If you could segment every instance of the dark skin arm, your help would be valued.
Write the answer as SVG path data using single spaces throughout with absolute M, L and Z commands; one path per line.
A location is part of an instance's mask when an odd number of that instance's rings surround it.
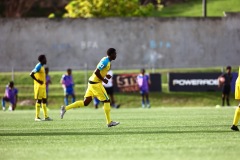
M 106 84 L 108 83 L 108 80 L 103 78 L 100 73 L 100 70 L 98 69 L 97 68 L 94 72 L 96 76 Z M 107 76 L 107 78 L 108 78 L 108 77 Z
M 36 79 L 37 78 L 33 75 L 36 73 L 32 72 L 31 71 L 30 75 L 32 78 L 40 84 L 42 85 L 43 83 L 43 81 Z

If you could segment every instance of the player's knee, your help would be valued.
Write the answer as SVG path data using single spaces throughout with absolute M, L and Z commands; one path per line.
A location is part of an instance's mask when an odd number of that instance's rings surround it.
M 40 104 L 41 104 L 42 100 L 37 100 L 36 102 Z
M 47 99 L 43 99 L 42 101 L 43 103 L 47 103 Z

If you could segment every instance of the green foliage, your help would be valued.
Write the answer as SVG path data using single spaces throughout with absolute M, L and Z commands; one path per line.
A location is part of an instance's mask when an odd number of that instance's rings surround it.
M 151 3 L 148 4 L 143 6 L 140 5 L 138 0 L 130 0 L 132 1 L 124 0 L 73 0 L 64 8 L 68 11 L 67 12 L 64 16 L 65 17 L 72 18 L 76 18 L 81 17 L 81 18 L 102 17 L 130 17 L 147 16 L 151 16 L 154 11 L 160 11 L 162 7 L 160 4 L 160 0 L 158 1 L 158 5 L 155 6 Z

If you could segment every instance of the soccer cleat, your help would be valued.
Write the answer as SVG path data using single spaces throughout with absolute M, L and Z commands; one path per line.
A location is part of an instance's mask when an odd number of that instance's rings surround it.
M 1 110 L 6 111 L 6 108 L 4 107 L 1 108 L 3 109 Z
M 151 108 L 150 104 L 147 104 L 147 108 Z
M 239 128 L 237 126 L 233 125 L 232 125 L 231 129 L 234 131 L 239 131 Z
M 66 113 L 65 106 L 61 106 L 60 116 L 62 120 L 65 113 Z
M 35 119 L 36 122 L 42 121 L 43 120 L 39 117 L 38 117 L 36 118 Z
M 44 118 L 44 121 L 52 121 L 54 120 L 49 117 L 46 118 Z
M 120 124 L 120 122 L 116 122 L 112 121 L 107 125 L 107 127 L 118 126 L 116 125 Z

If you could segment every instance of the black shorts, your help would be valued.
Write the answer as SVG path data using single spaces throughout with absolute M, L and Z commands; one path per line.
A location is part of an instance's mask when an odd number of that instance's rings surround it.
M 111 94 L 110 95 L 114 93 L 114 91 L 113 87 L 105 87 L 107 94 Z
M 222 93 L 225 94 L 229 95 L 231 91 L 231 86 L 229 85 L 224 85 L 222 89 Z

